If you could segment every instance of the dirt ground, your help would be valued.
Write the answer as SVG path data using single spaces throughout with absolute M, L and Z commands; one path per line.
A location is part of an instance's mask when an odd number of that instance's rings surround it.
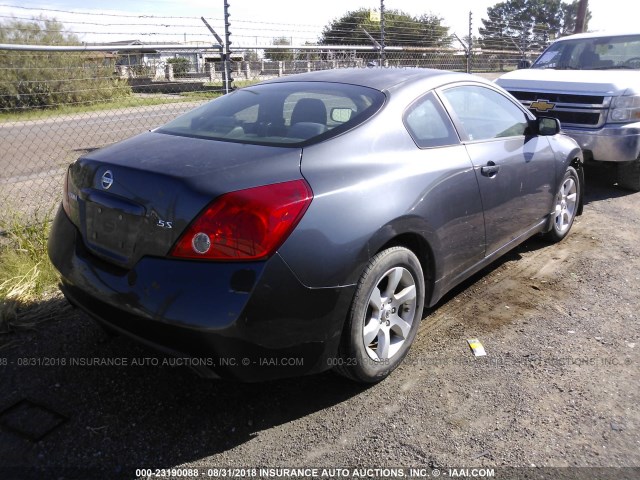
M 617 478 L 639 478 L 640 472 L 640 197 L 607 184 L 600 172 L 592 171 L 588 178 L 587 203 L 570 236 L 559 245 L 549 245 L 535 237 L 452 292 L 424 318 L 415 343 L 404 364 L 382 383 L 366 388 L 329 373 L 284 381 L 249 385 L 203 380 L 184 367 L 130 365 L 131 358 L 161 359 L 165 358 L 123 337 L 109 337 L 83 315 L 65 306 L 58 296 L 43 302 L 41 307 L 57 313 L 53 320 L 0 337 L 0 478 L 136 478 L 136 469 L 186 468 L 299 467 L 419 467 L 453 477 L 452 468 L 496 468 L 496 479 L 504 467 L 584 467 L 554 470 L 571 478 L 595 478 L 587 467 L 637 467 L 629 470 L 605 470 Z M 129 366 L 61 366 L 71 358 L 129 358 Z M 488 355 L 474 359 L 466 340 L 479 338 Z

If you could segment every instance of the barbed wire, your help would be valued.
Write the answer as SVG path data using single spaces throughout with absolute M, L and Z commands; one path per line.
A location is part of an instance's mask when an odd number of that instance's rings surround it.
M 171 27 L 178 26 L 181 28 L 206 28 L 200 20 L 200 24 L 180 24 L 158 23 L 110 23 L 108 24 L 96 22 L 78 21 L 68 21 L 60 23 L 66 23 L 74 25 L 116 26 L 156 26 Z M 11 15 L 4 15 L 0 14 L 0 18 L 21 20 L 28 21 L 33 21 L 34 17 L 18 17 Z
M 74 16 L 87 16 L 91 18 L 104 18 L 152 20 L 188 20 L 188 23 L 142 21 L 138 22 L 103 22 L 87 20 L 64 19 L 65 25 L 89 25 L 107 27 L 112 31 L 103 31 L 87 29 L 78 30 L 66 27 L 63 32 L 79 35 L 132 36 L 184 36 L 185 28 L 189 31 L 203 28 L 198 17 L 188 16 L 136 14 L 130 14 L 89 10 L 74 10 L 58 8 L 47 8 L 1 3 L 0 7 L 38 12 L 62 13 Z M 340 34 L 350 34 L 359 27 L 359 22 L 341 22 L 338 17 L 326 25 L 281 23 L 247 19 L 233 19 L 233 33 L 236 38 L 249 38 L 267 43 L 275 38 L 294 37 L 299 40 L 308 42 L 337 40 Z M 527 32 L 535 36 L 543 36 L 549 32 L 555 33 L 556 29 L 527 22 L 517 22 L 513 20 L 486 14 L 480 21 L 478 38 L 504 35 L 509 30 L 509 36 L 514 36 L 520 27 L 521 34 Z M 421 40 L 430 40 L 445 37 L 441 33 L 429 30 L 428 25 L 416 25 L 414 20 L 406 20 L 394 17 L 393 24 L 387 27 L 392 37 L 399 41 L 408 42 L 419 36 Z M 162 28 L 163 32 L 141 32 L 137 30 L 117 31 L 123 27 L 139 27 Z M 34 20 L 32 18 L 0 15 L 4 19 Z M 450 27 L 441 22 L 438 27 L 445 28 L 449 34 Z M 210 18 L 211 23 L 224 22 L 219 18 Z M 430 14 L 428 18 L 442 19 L 436 15 Z M 210 38 L 207 33 L 202 33 L 202 38 Z M 179 32 L 169 32 L 173 28 L 182 30 Z M 198 34 L 188 33 L 192 36 Z M 469 32 L 464 32 L 465 37 Z
M 88 25 L 109 27 L 110 31 L 93 31 L 89 29 L 81 29 L 65 28 L 64 32 L 79 35 L 103 35 L 107 36 L 120 35 L 134 36 L 139 35 L 154 35 L 183 36 L 185 29 L 201 29 L 200 18 L 180 16 L 135 15 L 105 12 L 87 11 L 76 11 L 54 8 L 38 8 L 3 3 L 0 7 L 16 8 L 41 12 L 49 12 L 98 17 L 175 20 L 197 20 L 198 24 L 185 23 L 115 22 L 106 23 L 95 21 L 64 19 L 65 26 Z M 311 24 L 289 24 L 247 19 L 233 19 L 233 33 L 236 38 L 249 38 L 267 43 L 275 38 L 292 37 L 305 42 L 316 42 L 321 39 L 328 43 L 336 37 L 323 35 L 323 30 L 330 27 L 337 19 L 324 26 Z M 413 38 L 418 36 L 427 40 L 443 36 L 426 30 L 426 26 L 417 26 L 414 21 L 405 21 L 401 19 L 394 19 L 394 25 L 387 28 L 397 40 L 411 42 Z M 334 28 L 333 33 L 338 34 L 342 33 L 347 34 L 359 27 L 359 23 L 341 22 L 342 28 Z M 162 32 L 121 31 L 121 27 L 137 27 L 163 28 Z M 178 33 L 166 31 L 173 28 L 180 29 Z M 211 22 L 221 22 L 221 19 L 213 18 Z M 25 17 L 16 17 L 23 20 L 32 20 Z M 203 33 L 203 38 L 209 38 L 208 34 Z M 0 18 L 12 18 L 3 14 Z M 445 24 L 441 27 L 449 29 Z
M 142 38 L 171 39 L 170 44 L 184 38 L 184 44 L 188 35 L 190 43 L 205 44 L 213 43 L 200 18 L 187 16 L 138 15 L 90 11 L 77 11 L 54 8 L 39 8 L 2 3 L 0 7 L 16 8 L 27 11 L 64 13 L 89 17 L 82 19 L 64 19 L 63 29 L 54 31 L 64 34 L 80 36 L 85 44 L 87 38 L 93 37 L 106 39 L 120 37 L 131 39 Z M 285 39 L 286 44 L 322 44 L 341 43 L 350 36 L 354 38 L 354 43 L 370 45 L 370 40 L 365 37 L 359 22 L 336 19 L 323 26 L 310 24 L 289 24 L 247 19 L 235 19 L 232 24 L 234 48 L 270 48 L 277 40 Z M 408 19 L 394 17 L 393 23 L 387 25 L 387 45 L 415 43 L 422 46 L 426 43 L 452 45 L 457 37 L 438 15 L 428 14 L 427 19 L 434 20 L 433 24 L 420 22 L 416 17 Z M 547 38 L 558 30 L 543 25 L 518 22 L 498 16 L 486 15 L 478 29 L 477 39 L 490 39 L 528 37 Z M 35 19 L 22 16 L 1 14 L 0 19 L 29 21 Z M 31 28 L 18 25 L 13 28 L 20 32 L 30 32 Z M 123 21 L 98 21 L 103 18 L 128 19 Z M 377 37 L 377 27 L 374 23 L 371 29 Z M 105 27 L 92 29 L 86 26 Z M 134 23 L 132 18 L 142 20 Z M 520 48 L 519 44 L 514 44 L 515 49 Z M 213 18 L 212 22 L 223 21 Z
M 34 7 L 29 7 L 16 5 L 0 4 L 0 7 L 13 8 L 27 10 L 61 13 L 76 15 L 123 18 L 158 19 L 184 19 L 201 21 L 200 17 L 196 16 L 170 16 L 150 15 L 144 14 L 140 15 L 116 13 L 109 13 L 93 11 L 79 11 Z M 322 28 L 322 26 L 317 24 L 284 23 L 280 22 L 271 22 L 260 20 L 251 20 L 233 19 L 234 28 L 242 28 L 241 24 L 262 25 L 271 25 L 275 27 L 289 26 L 292 27 L 305 27 Z M 223 18 L 209 17 L 210 22 L 224 22 Z M 67 23 L 84 23 L 79 21 L 67 21 Z M 125 25 L 123 24 L 115 24 L 111 23 L 108 25 Z M 158 25 L 156 24 L 145 24 L 152 26 Z M 132 25 L 146 25 L 137 23 Z M 278 30 L 278 28 L 273 28 L 273 30 Z M 96 25 L 105 25 L 101 24 L 96 23 Z M 30 21 L 34 18 L 28 18 Z
M 59 9 L 39 7 L 31 7 L 20 5 L 0 4 L 0 7 L 12 8 L 26 10 L 33 10 L 41 12 L 52 12 L 79 15 L 87 15 L 102 16 L 126 18 L 147 18 L 170 19 L 199 19 L 199 17 L 191 16 L 167 16 L 149 15 L 145 14 L 141 15 L 137 15 L 120 13 L 108 13 L 94 10 L 84 11 L 74 10 L 76 11 Z

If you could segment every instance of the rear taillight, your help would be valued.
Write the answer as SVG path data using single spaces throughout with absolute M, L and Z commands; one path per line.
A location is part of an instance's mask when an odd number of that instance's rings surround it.
M 220 260 L 259 260 L 269 257 L 281 246 L 303 216 L 313 198 L 313 193 L 304 179 L 263 186 L 224 194 L 209 205 L 192 223 L 182 235 L 172 249 L 170 256 L 182 258 Z

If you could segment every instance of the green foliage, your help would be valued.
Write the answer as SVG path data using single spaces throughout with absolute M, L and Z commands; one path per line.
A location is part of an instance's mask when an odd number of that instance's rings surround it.
M 26 109 L 49 108 L 72 104 L 84 104 L 110 100 L 128 95 L 132 92 L 127 83 L 114 77 L 114 60 L 111 55 L 98 52 L 50 52 L 2 50 L 0 54 L 0 111 L 17 111 Z M 56 20 L 39 17 L 27 22 L 13 19 L 0 23 L 0 43 L 44 45 L 79 45 L 79 40 L 75 35 L 65 32 L 63 25 Z
M 245 61 L 250 62 L 256 62 L 260 61 L 260 57 L 256 49 L 245 49 L 243 53 L 244 59 Z
M 426 14 L 419 17 L 415 17 L 398 10 L 387 10 L 385 14 L 385 46 L 406 46 L 425 47 L 448 46 L 452 43 L 447 27 L 442 25 L 443 19 L 434 15 Z M 380 42 L 381 23 L 370 20 L 370 9 L 362 8 L 357 10 L 348 12 L 340 18 L 334 20 L 328 25 L 323 30 L 319 43 L 326 45 L 373 45 L 363 29 Z
M 10 330 L 12 322 L 16 320 L 20 309 L 26 307 L 35 302 L 44 294 L 55 290 L 58 278 L 56 271 L 48 259 L 47 250 L 47 242 L 51 220 L 50 213 L 38 218 L 38 214 L 29 221 L 15 214 L 9 221 L 0 224 L 0 230 L 4 231 L 5 237 L 0 245 L 0 333 Z
M 264 58 L 274 61 L 291 61 L 295 59 L 295 52 L 290 49 L 265 49 L 264 54 Z M 273 39 L 272 44 L 276 46 L 282 46 L 291 45 L 291 39 L 284 37 L 278 37 Z
M 576 24 L 578 10 L 579 0 L 575 0 L 571 3 L 567 4 L 564 3 L 561 5 L 563 17 L 562 29 L 557 36 L 564 36 L 569 35 L 574 33 Z M 585 20 L 585 32 L 588 28 L 588 23 L 592 16 L 591 12 L 587 8 L 587 12 Z
M 79 113 L 107 111 L 133 107 L 138 107 L 169 104 L 191 101 L 191 96 L 197 97 L 198 92 L 184 92 L 179 95 L 171 96 L 171 98 L 159 97 L 141 97 L 132 95 L 107 101 L 97 102 L 93 102 L 77 105 L 65 105 L 56 109 L 40 110 L 21 110 L 10 112 L 6 112 L 0 111 L 0 125 L 4 122 L 26 121 L 31 120 L 51 118 L 58 118 L 65 115 L 71 115 Z M 202 92 L 202 98 L 208 98 L 210 92 Z M 3 199 L 0 199 L 1 206 Z
M 76 35 L 65 32 L 63 24 L 55 19 L 51 19 L 41 16 L 35 17 L 30 21 L 22 21 L 15 19 L 3 21 L 0 31 L 0 43 L 11 44 L 50 45 L 80 45 L 81 43 Z
M 578 0 L 575 0 L 571 3 L 564 3 L 560 0 L 508 0 L 497 4 L 487 9 L 487 19 L 482 19 L 483 26 L 479 30 L 482 47 L 488 49 L 503 49 L 512 50 L 516 48 L 525 49 L 540 49 L 544 47 L 554 38 L 572 33 L 575 25 L 578 4 Z M 591 15 L 588 11 L 587 16 L 587 23 Z
M 188 58 L 180 57 L 173 58 L 167 59 L 167 63 L 173 65 L 173 72 L 176 77 L 182 77 L 191 70 L 191 63 Z

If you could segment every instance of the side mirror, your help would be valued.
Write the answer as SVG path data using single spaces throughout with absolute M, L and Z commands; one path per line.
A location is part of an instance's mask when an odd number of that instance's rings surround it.
M 552 136 L 560 133 L 561 129 L 561 125 L 559 120 L 555 118 L 551 117 L 538 117 L 536 120 L 537 130 L 538 134 L 544 136 Z
M 334 121 L 340 123 L 344 123 L 350 120 L 354 111 L 349 108 L 332 108 L 330 117 Z
M 531 62 L 528 60 L 520 60 L 517 65 L 517 69 L 526 69 L 531 67 Z

